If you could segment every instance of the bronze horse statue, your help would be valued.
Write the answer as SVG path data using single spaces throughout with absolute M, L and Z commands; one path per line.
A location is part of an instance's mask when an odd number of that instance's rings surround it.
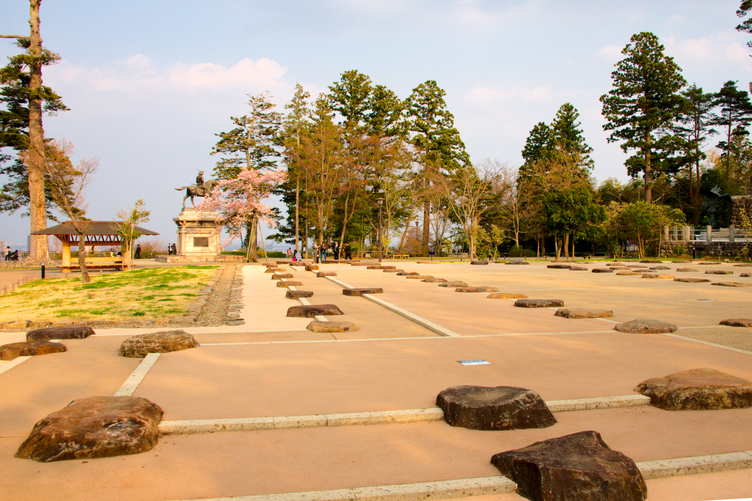
M 219 181 L 215 179 L 211 179 L 202 185 L 192 185 L 175 188 L 176 191 L 186 190 L 186 195 L 183 200 L 183 207 L 185 210 L 185 204 L 187 199 L 190 198 L 194 209 L 195 207 L 194 197 L 204 197 L 211 193 L 214 188 L 219 184 Z

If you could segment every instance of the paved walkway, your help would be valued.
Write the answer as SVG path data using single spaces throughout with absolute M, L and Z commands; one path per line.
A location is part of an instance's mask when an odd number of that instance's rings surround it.
M 35 422 L 79 397 L 115 394 L 143 361 L 119 357 L 116 350 L 125 338 L 148 329 L 102 329 L 89 339 L 66 341 L 67 353 L 0 363 L 0 393 L 0 499 L 36 499 L 102 499 L 185 500 L 258 496 L 250 499 L 303 499 L 302 494 L 279 498 L 277 494 L 322 491 L 315 499 L 384 499 L 383 494 L 401 489 L 406 499 L 462 497 L 474 493 L 473 500 L 519 501 L 489 461 L 493 454 L 583 430 L 598 430 L 608 445 L 637 460 L 644 472 L 653 471 L 655 461 L 689 458 L 664 469 L 660 476 L 687 468 L 676 464 L 701 463 L 700 474 L 648 479 L 650 500 L 701 500 L 752 497 L 752 409 L 717 411 L 665 412 L 635 400 L 633 388 L 644 379 L 708 366 L 752 381 L 752 354 L 748 330 L 717 325 L 724 318 L 751 317 L 752 288 L 735 288 L 548 268 L 544 262 L 527 266 L 394 263 L 402 269 L 545 299 L 563 299 L 567 307 L 606 308 L 615 311 L 612 319 L 571 320 L 553 316 L 555 309 L 515 309 L 512 300 L 495 300 L 482 293 L 464 293 L 390 273 L 342 264 L 321 264 L 321 270 L 338 272 L 333 281 L 288 265 L 301 289 L 314 291 L 311 304 L 336 303 L 346 314 L 328 319 L 354 322 L 359 331 L 333 334 L 313 333 L 305 328 L 311 319 L 286 318 L 287 307 L 294 305 L 262 266 L 245 266 L 242 316 L 246 325 L 190 329 L 202 347 L 146 359 L 153 364 L 133 393 L 159 404 L 165 412 L 163 425 L 175 424 L 181 431 L 164 435 L 152 451 L 134 456 L 41 464 L 12 456 Z M 449 427 L 436 412 L 435 397 L 443 388 L 462 384 L 522 386 L 533 389 L 558 408 L 592 405 L 600 408 L 555 413 L 558 424 L 546 429 L 485 432 Z M 744 269 L 727 264 L 712 266 L 679 264 L 658 273 L 752 284 L 752 278 L 739 278 Z M 613 331 L 614 323 L 636 318 L 653 318 L 676 323 L 680 329 L 672 335 L 631 335 Z M 342 283 L 355 287 L 383 287 L 380 305 L 365 298 L 342 296 Z M 24 338 L 22 333 L 1 333 L 1 344 Z M 733 275 L 705 275 L 709 268 L 733 271 Z M 486 365 L 464 366 L 458 360 L 486 360 Z M 697 268 L 697 272 L 676 272 L 681 267 Z M 346 424 L 385 421 L 390 424 Z

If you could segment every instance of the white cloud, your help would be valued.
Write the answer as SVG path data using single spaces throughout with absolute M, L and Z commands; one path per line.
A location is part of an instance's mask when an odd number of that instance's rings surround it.
M 690 61 L 695 63 L 732 64 L 748 63 L 749 54 L 748 50 L 740 39 L 741 35 L 735 32 L 727 31 L 696 39 L 687 39 L 679 40 L 674 37 L 667 38 L 664 43 L 668 54 L 672 56 L 678 61 Z
M 623 47 L 618 46 L 614 45 L 609 45 L 603 47 L 594 53 L 596 56 L 605 59 L 609 61 L 619 61 L 622 57 L 622 53 Z
M 290 86 L 282 81 L 287 69 L 276 62 L 266 58 L 262 58 L 255 61 L 245 58 L 229 68 L 224 66 L 212 63 L 200 63 L 192 64 L 176 63 L 170 67 L 158 68 L 148 56 L 138 54 L 119 61 L 115 61 L 105 68 L 89 68 L 74 66 L 66 61 L 45 71 L 47 76 L 53 80 L 58 79 L 70 83 L 77 82 L 86 83 L 97 91 L 138 92 L 146 90 L 162 90 L 166 89 L 186 91 L 209 90 L 246 89 L 250 92 L 286 89 Z

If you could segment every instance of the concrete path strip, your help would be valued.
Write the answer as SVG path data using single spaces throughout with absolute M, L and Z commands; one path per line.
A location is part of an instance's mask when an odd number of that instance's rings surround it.
M 362 297 L 373 302 L 418 324 L 444 337 L 461 337 L 460 335 L 452 331 L 410 312 L 385 301 L 370 294 L 363 294 Z M 328 280 L 345 288 L 352 288 L 351 286 L 332 277 L 324 277 Z
M 193 501 L 416 501 L 428 498 L 440 499 L 472 497 L 470 496 L 509 494 L 515 492 L 517 484 L 503 476 L 407 484 L 366 487 L 334 490 L 276 494 L 215 498 L 209 498 Z
M 131 396 L 136 390 L 160 356 L 160 353 L 148 353 L 141 363 L 131 374 L 119 389 L 115 392 L 114 396 Z
M 439 421 L 443 419 L 443 411 L 435 406 L 434 408 L 333 414 L 273 417 L 195 420 L 163 421 L 159 424 L 159 430 L 162 435 L 181 434 L 211 433 L 219 431 L 251 431 L 277 429 L 356 425 L 385 424 L 430 421 Z M 560 412 L 642 406 L 650 404 L 650 398 L 642 395 L 628 395 L 624 396 L 552 401 L 545 403 L 552 412 Z
M 10 361 L 4 362 L 0 365 L 0 374 L 10 370 L 15 367 L 27 360 L 31 358 L 31 356 L 20 356 Z
M 332 490 L 215 498 L 207 498 L 193 501 L 348 501 L 414 501 L 430 498 L 439 499 L 462 498 L 485 495 L 509 494 L 515 492 L 517 485 L 512 481 L 502 476 L 396 485 L 391 485 Z M 636 463 L 645 480 L 695 474 L 709 473 L 748 468 L 752 467 L 752 451 L 654 461 Z

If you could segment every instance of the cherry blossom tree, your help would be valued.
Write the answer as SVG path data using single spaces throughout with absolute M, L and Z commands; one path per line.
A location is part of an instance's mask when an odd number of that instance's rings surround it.
M 241 231 L 250 221 L 263 222 L 271 226 L 276 226 L 273 209 L 263 202 L 277 186 L 284 182 L 287 173 L 276 167 L 269 167 L 263 171 L 259 170 L 244 168 L 233 178 L 220 181 L 210 194 L 196 207 L 200 211 L 215 211 L 219 213 L 221 223 L 228 231 L 233 238 L 241 238 Z M 250 242 L 248 248 L 251 248 Z

